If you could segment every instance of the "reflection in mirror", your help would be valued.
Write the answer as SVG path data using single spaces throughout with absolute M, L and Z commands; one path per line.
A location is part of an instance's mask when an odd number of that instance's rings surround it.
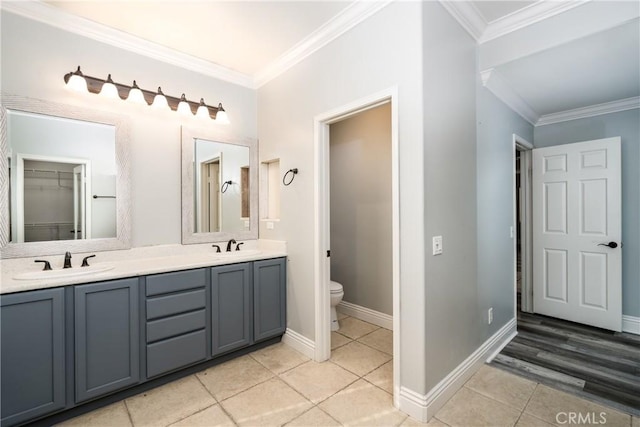
M 195 159 L 194 171 L 195 227 L 196 233 L 221 232 L 235 232 L 249 229 L 249 186 L 248 181 L 249 159 L 249 147 L 227 144 L 200 139 L 194 139 Z
M 127 143 L 128 127 L 124 118 L 108 113 L 10 95 L 3 95 L 0 119 L 3 130 L 0 147 L 1 157 L 4 161 L 0 162 L 0 212 L 7 221 L 0 221 L 0 244 L 2 258 L 56 254 L 68 251 L 81 252 L 130 248 L 130 242 L 128 147 Z
M 257 144 L 255 140 L 238 140 L 213 134 L 209 129 L 182 127 L 182 205 L 183 209 L 182 228 L 182 244 L 216 242 L 232 239 L 257 239 Z
M 71 240 L 116 237 L 116 199 L 93 199 L 91 194 L 115 194 L 116 174 L 115 147 L 115 126 L 9 110 L 7 116 L 8 145 L 9 153 L 15 167 L 10 169 L 10 242 L 18 243 L 57 240 Z

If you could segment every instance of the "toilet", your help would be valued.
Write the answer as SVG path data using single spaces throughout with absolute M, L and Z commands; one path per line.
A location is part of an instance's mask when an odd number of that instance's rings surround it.
M 339 283 L 334 281 L 330 281 L 330 294 L 331 316 L 331 331 L 335 331 L 339 330 L 339 323 L 337 318 L 337 314 L 336 307 L 342 300 L 344 295 L 343 286 Z

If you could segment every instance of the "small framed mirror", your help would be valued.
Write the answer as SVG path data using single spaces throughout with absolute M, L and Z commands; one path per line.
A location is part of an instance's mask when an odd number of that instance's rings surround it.
M 237 140 L 208 129 L 189 127 L 182 127 L 182 244 L 221 242 L 232 238 L 238 240 L 257 239 L 258 235 L 257 141 L 253 139 Z
M 3 95 L 0 120 L 2 128 L 0 178 L 0 210 L 5 221 L 0 221 L 0 241 L 2 258 L 49 255 L 71 252 L 83 252 L 122 249 L 130 248 L 130 219 L 128 141 L 128 123 L 125 118 L 113 114 L 11 95 Z

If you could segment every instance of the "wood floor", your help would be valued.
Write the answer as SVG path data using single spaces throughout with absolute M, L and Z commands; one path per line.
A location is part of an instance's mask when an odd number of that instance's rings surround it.
M 626 333 L 617 333 L 544 316 L 518 312 L 518 334 L 491 363 L 491 365 L 596 402 L 601 403 L 637 416 L 640 415 L 640 336 Z

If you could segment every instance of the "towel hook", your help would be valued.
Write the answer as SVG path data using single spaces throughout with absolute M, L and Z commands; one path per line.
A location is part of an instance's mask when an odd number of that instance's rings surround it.
M 230 184 L 234 184 L 233 183 L 230 179 L 229 181 L 225 181 L 222 185 L 221 189 L 221 193 L 225 193 L 227 190 Z
M 298 168 L 295 168 L 288 170 L 283 177 L 283 184 L 286 186 L 290 185 L 293 181 L 295 177 L 298 173 Z M 287 176 L 290 174 L 292 174 L 290 179 L 287 182 Z

